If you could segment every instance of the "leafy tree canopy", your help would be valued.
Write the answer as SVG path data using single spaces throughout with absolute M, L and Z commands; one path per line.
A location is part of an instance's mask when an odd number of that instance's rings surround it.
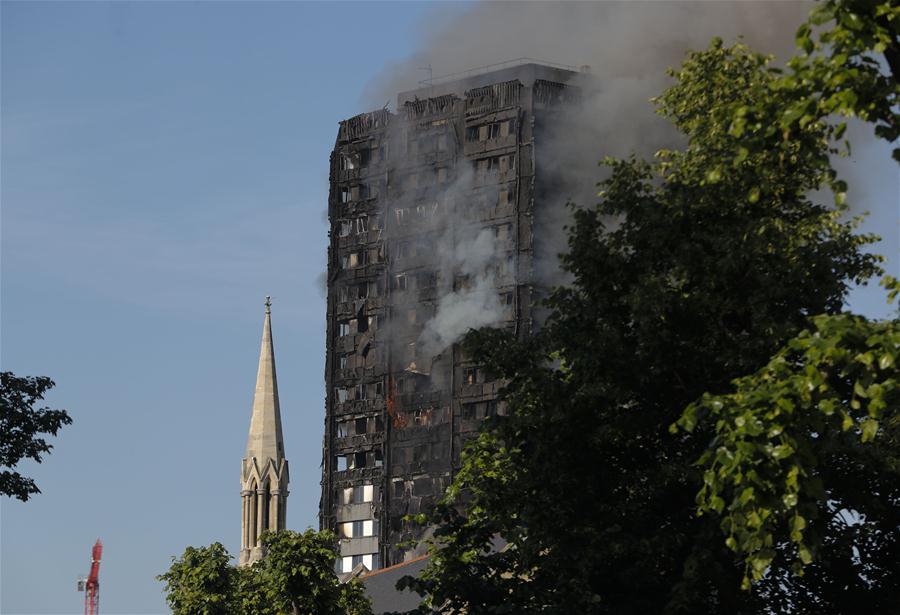
M 310 529 L 302 533 L 286 531 L 264 533 L 261 539 L 266 556 L 251 566 L 239 568 L 230 565 L 230 555 L 220 543 L 201 548 L 188 547 L 181 558 L 174 558 L 169 570 L 157 578 L 166 584 L 167 602 L 175 615 L 371 615 L 371 606 L 359 580 L 341 584 L 332 570 L 336 556 L 334 534 L 328 531 L 316 532 Z
M 48 377 L 17 377 L 11 372 L 1 372 L 0 377 L 0 468 L 0 494 L 26 501 L 33 495 L 41 492 L 34 480 L 14 470 L 22 459 L 31 459 L 39 463 L 53 447 L 37 434 L 49 434 L 55 436 L 62 426 L 71 424 L 72 420 L 65 410 L 55 410 L 44 407 L 35 409 L 34 405 L 43 399 L 46 392 L 55 385 Z
M 677 424 L 690 432 L 703 423 L 715 423 L 715 436 L 700 459 L 704 481 L 697 498 L 700 512 L 720 516 L 727 545 L 745 558 L 745 588 L 753 581 L 763 584 L 773 596 L 805 593 L 828 612 L 897 612 L 900 608 L 900 582 L 896 577 L 896 562 L 900 560 L 900 320 L 874 322 L 857 315 L 844 314 L 814 316 L 811 327 L 794 338 L 758 373 L 735 380 L 733 393 L 705 396 L 689 406 Z M 774 558 L 781 558 L 795 575 L 772 575 Z
M 187 547 L 180 559 L 174 558 L 169 570 L 157 578 L 166 584 L 167 603 L 175 614 L 212 615 L 227 615 L 235 613 L 236 596 L 235 589 L 237 570 L 229 564 L 231 557 L 221 543 L 215 543 L 207 547 Z
M 730 131 L 742 140 L 742 147 L 750 151 L 778 147 L 778 142 L 787 143 L 805 131 L 808 125 L 821 122 L 834 114 L 859 118 L 873 124 L 876 135 L 894 143 L 900 136 L 900 4 L 887 0 L 825 0 L 816 6 L 809 19 L 797 32 L 797 44 L 802 52 L 790 60 L 785 71 L 775 71 L 778 77 L 769 84 L 767 93 L 756 97 L 751 104 L 741 103 L 720 108 L 718 112 L 731 117 Z M 825 122 L 828 137 L 841 139 L 846 127 L 845 123 Z M 900 148 L 894 148 L 893 157 L 900 162 Z M 821 170 L 828 172 L 830 168 L 823 163 Z M 771 111 L 778 110 L 774 123 Z

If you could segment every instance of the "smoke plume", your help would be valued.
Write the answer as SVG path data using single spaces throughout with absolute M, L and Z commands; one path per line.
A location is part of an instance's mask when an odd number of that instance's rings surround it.
M 597 162 L 606 156 L 624 157 L 633 154 L 647 158 L 660 148 L 680 146 L 679 137 L 667 121 L 655 114 L 650 98 L 657 96 L 671 83 L 666 70 L 680 65 L 688 51 L 706 48 L 715 35 L 731 43 L 741 38 L 754 49 L 784 59 L 794 52 L 793 34 L 809 13 L 811 2 L 737 2 L 626 2 L 490 2 L 471 5 L 461 11 L 455 6 L 440 5 L 419 25 L 423 43 L 412 57 L 385 67 L 365 88 L 364 99 L 369 107 L 379 107 L 399 92 L 419 88 L 423 74 L 419 67 L 431 65 L 435 77 L 517 58 L 528 58 L 576 66 L 590 65 L 591 78 L 582 83 L 582 103 L 568 111 L 538 145 L 541 169 L 554 188 L 553 195 L 535 204 L 535 281 L 542 287 L 566 282 L 558 264 L 558 254 L 566 249 L 567 200 L 589 206 L 596 199 L 596 184 L 603 176 Z M 419 341 L 422 353 L 434 355 L 460 338 L 469 328 L 496 324 L 503 315 L 493 284 L 501 253 L 490 233 L 473 236 L 456 230 L 438 239 L 444 291 Z M 471 277 L 469 286 L 455 290 L 446 280 L 453 280 L 454 271 Z M 464 194 L 466 179 L 449 188 L 447 197 Z

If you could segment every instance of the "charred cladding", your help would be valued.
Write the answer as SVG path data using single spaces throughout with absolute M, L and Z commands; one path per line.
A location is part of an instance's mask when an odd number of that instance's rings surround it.
M 578 91 L 570 83 L 578 73 L 536 64 L 528 64 L 399 95 L 399 113 L 380 110 L 341 121 L 330 169 L 326 382 L 327 386 L 320 525 L 337 532 L 341 542 L 337 571 L 347 573 L 361 564 L 372 570 L 402 562 L 421 554 L 421 547 L 409 547 L 429 531 L 403 518 L 425 511 L 443 495 L 460 463 L 460 451 L 485 418 L 505 411 L 497 399 L 500 384 L 456 344 L 470 327 L 495 326 L 526 336 L 533 328 L 535 207 L 541 208 L 540 140 L 535 138 L 537 123 L 547 124 Z

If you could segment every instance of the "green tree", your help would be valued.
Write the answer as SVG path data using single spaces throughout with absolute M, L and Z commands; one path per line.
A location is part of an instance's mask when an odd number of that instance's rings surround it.
M 304 615 L 332 614 L 365 615 L 371 612 L 371 608 L 359 582 L 340 584 L 333 570 L 336 554 L 335 547 L 336 537 L 329 531 L 316 532 L 310 529 L 302 534 L 291 532 L 265 533 L 262 538 L 266 556 L 260 564 L 261 574 L 265 576 L 269 595 L 278 613 L 298 613 Z
M 188 547 L 180 559 L 174 558 L 170 570 L 156 578 L 166 583 L 167 602 L 175 615 L 371 615 L 371 605 L 358 579 L 341 584 L 333 570 L 336 553 L 336 537 L 329 531 L 316 532 L 310 529 L 302 533 L 286 531 L 264 533 L 261 537 L 265 558 L 251 566 L 237 568 L 230 564 L 230 556 L 220 543 L 201 548 Z
M 465 341 L 476 359 L 504 381 L 508 415 L 495 418 L 464 453 L 463 465 L 445 499 L 428 520 L 437 523 L 434 554 L 421 578 L 404 581 L 426 595 L 426 606 L 485 613 L 570 612 L 613 613 L 757 613 L 766 611 L 770 595 L 740 590 L 743 568 L 722 537 L 718 519 L 697 513 L 694 499 L 705 477 L 695 464 L 716 434 L 710 422 L 698 423 L 690 433 L 668 431 L 687 406 L 705 394 L 727 394 L 732 379 L 758 371 L 817 314 L 839 314 L 851 282 L 861 283 L 879 271 L 876 258 L 861 251 L 873 237 L 855 235 L 842 197 L 831 207 L 813 202 L 809 195 L 827 183 L 840 188 L 829 162 L 834 125 L 824 118 L 797 126 L 768 147 L 745 147 L 745 133 L 733 129 L 733 109 L 755 108 L 754 122 L 777 126 L 783 109 L 769 100 L 780 74 L 769 69 L 769 60 L 740 45 L 726 47 L 716 40 L 708 50 L 692 54 L 674 75 L 677 83 L 658 99 L 659 111 L 688 137 L 685 150 L 661 152 L 658 163 L 607 160 L 612 176 L 602 183 L 598 206 L 576 210 L 563 265 L 573 278 L 572 286 L 554 290 L 546 304 L 552 312 L 542 331 L 527 341 L 493 329 L 471 333 Z M 797 593 L 791 606 L 801 612 L 814 604 L 810 595 Z M 499 534 L 509 545 L 498 551 L 493 547 Z M 842 552 L 833 563 L 844 565 L 852 553 Z M 770 565 L 772 578 L 784 576 Z
M 690 432 L 699 424 L 715 424 L 715 436 L 700 459 L 704 481 L 698 495 L 700 511 L 720 518 L 727 545 L 745 559 L 745 588 L 753 581 L 781 604 L 783 611 L 796 602 L 814 604 L 820 612 L 900 612 L 900 583 L 895 570 L 900 557 L 900 320 L 873 322 L 856 315 L 815 316 L 811 327 L 790 341 L 766 366 L 753 375 L 736 380 L 733 393 L 705 396 L 689 406 L 677 425 Z M 795 574 L 777 574 L 777 569 L 790 570 Z
M 167 603 L 175 615 L 231 615 L 238 612 L 236 606 L 237 571 L 229 562 L 231 558 L 224 546 L 218 542 L 206 547 L 187 547 L 180 558 L 174 558 L 169 570 L 157 578 L 165 583 Z
M 17 377 L 11 372 L 1 372 L 0 377 L 0 468 L 0 494 L 26 501 L 33 495 L 41 492 L 34 480 L 14 470 L 22 459 L 30 459 L 40 463 L 44 454 L 48 454 L 53 447 L 37 434 L 49 434 L 55 436 L 62 426 L 71 424 L 72 420 L 65 410 L 56 410 L 45 407 L 35 409 L 34 405 L 44 398 L 45 393 L 55 385 L 48 377 Z
M 779 142 L 789 142 L 810 123 L 820 122 L 833 114 L 858 118 L 873 124 L 876 135 L 894 144 L 900 135 L 900 4 L 885 0 L 825 0 L 816 6 L 809 19 L 797 32 L 797 44 L 802 52 L 788 62 L 787 69 L 771 82 L 767 95 L 757 97 L 753 104 L 719 108 L 718 112 L 732 116 L 733 122 L 730 129 L 742 139 L 741 147 L 752 150 L 777 147 Z M 840 139 L 846 127 L 844 122 L 827 122 L 828 137 Z M 893 157 L 900 162 L 900 148 L 894 148 Z M 823 164 L 821 168 L 829 172 L 831 168 Z M 778 112 L 774 121 L 772 108 Z

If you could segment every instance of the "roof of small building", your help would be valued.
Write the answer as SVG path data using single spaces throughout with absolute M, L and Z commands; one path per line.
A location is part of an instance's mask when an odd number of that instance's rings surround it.
M 374 615 L 383 615 L 391 613 L 403 613 L 411 611 L 418 607 L 423 597 L 410 590 L 397 590 L 396 585 L 400 578 L 407 576 L 416 576 L 426 567 L 428 555 L 423 555 L 393 566 L 369 572 L 364 569 L 352 572 L 350 576 L 357 576 L 363 584 L 367 594 L 371 600 Z

